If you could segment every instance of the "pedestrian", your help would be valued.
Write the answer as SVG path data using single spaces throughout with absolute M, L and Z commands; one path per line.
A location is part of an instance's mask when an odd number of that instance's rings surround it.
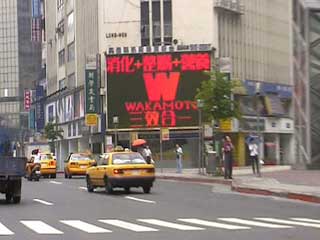
M 179 173 L 182 173 L 182 158 L 183 152 L 182 147 L 178 144 L 176 144 L 176 150 L 175 148 L 176 157 L 177 171 L 175 172 Z
M 257 171 L 257 176 L 260 177 L 261 177 L 260 169 L 259 158 L 259 151 L 258 146 L 253 138 L 252 137 L 249 141 L 248 147 L 249 149 L 250 155 L 250 159 L 252 166 L 253 174 L 255 175 Z
M 143 154 L 145 159 L 148 164 L 151 164 L 153 162 L 152 157 L 152 153 L 148 145 L 146 145 L 144 149 L 144 154 Z
M 224 155 L 224 178 L 227 179 L 232 179 L 232 173 L 233 161 L 233 157 L 232 155 L 234 147 L 229 136 L 225 136 L 222 150 Z

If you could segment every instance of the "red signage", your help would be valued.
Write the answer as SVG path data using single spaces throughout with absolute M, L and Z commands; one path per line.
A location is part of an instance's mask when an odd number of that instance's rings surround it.
M 175 127 L 180 126 L 190 126 L 197 125 L 197 105 L 194 98 L 198 87 L 200 87 L 201 81 L 209 77 L 202 72 L 210 70 L 211 65 L 209 52 L 181 52 L 176 53 L 166 53 L 142 54 L 107 56 L 108 90 L 108 110 L 109 116 L 119 116 L 119 126 L 125 128 Z M 113 123 L 109 121 L 110 129 Z
M 31 106 L 31 91 L 29 90 L 25 90 L 24 93 L 24 109 L 27 111 L 29 111 Z

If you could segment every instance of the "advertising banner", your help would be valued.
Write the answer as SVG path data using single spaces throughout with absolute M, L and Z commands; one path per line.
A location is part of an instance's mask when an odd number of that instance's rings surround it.
M 98 87 L 97 78 L 97 70 L 95 69 L 86 69 L 86 73 L 85 96 L 85 106 L 86 114 L 91 114 L 98 113 L 99 111 L 99 107 L 98 103 L 99 99 Z
M 167 53 L 147 53 L 124 55 L 107 55 L 106 59 L 107 73 L 108 120 L 109 126 L 113 125 L 112 120 L 112 116 L 119 116 L 119 121 L 118 128 L 141 128 L 178 127 L 197 126 L 198 117 L 197 104 L 195 97 L 197 90 L 200 86 L 202 81 L 210 77 L 203 72 L 211 69 L 210 52 L 169 52 Z
M 31 91 L 27 89 L 24 91 L 24 109 L 27 111 L 29 111 L 31 106 Z
M 36 105 L 36 127 L 38 131 L 44 129 L 45 121 L 44 101 L 43 96 L 44 98 L 44 90 L 43 86 L 37 86 L 36 89 L 36 99 L 38 102 Z

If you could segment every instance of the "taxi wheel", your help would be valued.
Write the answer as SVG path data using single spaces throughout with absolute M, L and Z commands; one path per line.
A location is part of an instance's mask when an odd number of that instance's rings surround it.
M 105 188 L 108 194 L 112 194 L 113 192 L 113 188 L 111 184 L 108 180 L 109 179 L 105 178 Z
M 92 186 L 91 181 L 89 176 L 87 176 L 86 178 L 87 186 L 88 193 L 89 191 L 90 193 L 94 191 L 94 187 Z
M 143 192 L 146 193 L 150 193 L 151 187 L 149 186 L 144 186 L 143 188 Z
M 130 192 L 130 187 L 126 187 L 124 188 L 126 193 L 129 194 Z

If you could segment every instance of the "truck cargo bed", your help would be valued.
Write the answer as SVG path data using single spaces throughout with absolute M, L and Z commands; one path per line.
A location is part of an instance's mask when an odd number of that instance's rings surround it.
M 0 178 L 11 176 L 24 176 L 25 174 L 25 168 L 27 160 L 27 158 L 23 157 L 0 157 Z

